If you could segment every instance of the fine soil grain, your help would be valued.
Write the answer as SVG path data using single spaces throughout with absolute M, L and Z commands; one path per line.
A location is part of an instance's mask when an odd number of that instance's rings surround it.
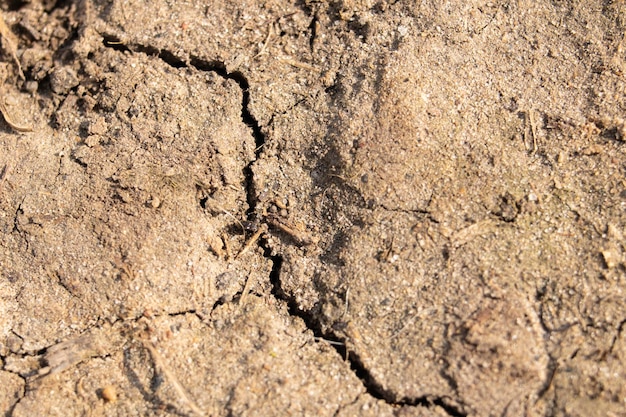
M 626 245 L 626 4 L 622 1 L 431 1 L 351 0 L 245 1 L 35 0 L 6 2 L 1 8 L 0 103 L 0 284 L 0 412 L 7 416 L 258 416 L 626 416 Z

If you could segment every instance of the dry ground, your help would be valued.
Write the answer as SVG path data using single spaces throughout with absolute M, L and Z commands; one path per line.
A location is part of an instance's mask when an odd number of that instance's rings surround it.
M 624 241 L 626 230 L 626 4 L 620 0 L 318 1 L 16 0 L 3 3 L 1 87 L 4 120 L 0 125 L 0 407 L 5 416 L 209 416 L 626 416 L 626 263 Z

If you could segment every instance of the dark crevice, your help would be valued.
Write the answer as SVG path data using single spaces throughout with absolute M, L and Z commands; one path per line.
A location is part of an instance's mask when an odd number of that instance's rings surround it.
M 314 49 L 317 33 L 318 19 L 316 15 L 314 15 L 309 26 L 310 34 L 310 38 L 309 42 L 310 50 L 313 51 Z
M 194 309 L 189 309 L 191 310 L 187 310 L 176 312 L 171 312 L 165 314 L 169 317 L 171 317 L 184 316 L 189 314 L 196 315 L 196 310 Z
M 16 11 L 18 10 L 28 3 L 27 1 L 13 0 L 9 0 L 5 2 L 5 7 L 6 7 L 8 11 Z
M 71 161 L 77 164 L 83 168 L 87 168 L 88 165 L 76 156 L 74 151 L 72 151 L 69 156 L 70 161 Z
M 15 410 L 20 403 L 25 397 L 26 393 L 30 388 L 29 384 L 26 378 L 23 377 L 18 374 L 11 372 L 12 373 L 20 378 L 24 381 L 24 386 L 19 394 L 19 395 L 16 399 L 15 397 L 15 402 L 9 406 L 4 415 L 5 417 L 9 417 L 13 416 Z
M 467 416 L 458 407 L 450 403 L 447 399 L 442 397 L 428 396 L 413 398 L 398 398 L 395 393 L 385 388 L 375 379 L 356 353 L 348 350 L 342 338 L 331 332 L 322 331 L 321 323 L 313 312 L 305 311 L 300 308 L 295 298 L 283 291 L 280 277 L 283 260 L 281 256 L 273 255 L 267 239 L 260 239 L 259 244 L 264 252 L 264 256 L 272 262 L 272 269 L 269 277 L 272 288 L 271 293 L 275 298 L 284 302 L 287 306 L 290 315 L 302 319 L 306 325 L 314 334 L 316 338 L 328 341 L 341 357 L 347 359 L 353 372 L 362 382 L 368 394 L 391 405 L 398 406 L 438 406 L 445 410 L 448 415 L 455 417 Z M 204 60 L 193 56 L 186 60 L 182 59 L 169 51 L 165 51 L 152 47 L 134 44 L 123 44 L 118 37 L 108 35 L 103 35 L 105 46 L 123 52 L 137 52 L 158 57 L 173 68 L 187 68 L 191 67 L 204 72 L 212 72 L 226 79 L 232 80 L 237 83 L 242 92 L 242 121 L 251 128 L 255 143 L 255 158 L 247 164 L 244 169 L 248 208 L 247 213 L 249 223 L 257 223 L 256 210 L 257 198 L 254 186 L 252 165 L 259 157 L 266 140 L 259 123 L 249 109 L 250 103 L 249 83 L 244 74 L 238 71 L 229 72 L 223 62 Z M 220 299 L 213 306 L 213 310 L 220 305 L 225 304 L 224 300 Z M 316 19 L 312 19 L 311 28 L 313 32 Z M 196 311 L 187 311 L 179 314 L 193 313 Z M 416 211 L 420 214 L 429 214 L 426 212 Z M 315 38 L 314 32 L 311 40 Z
M 24 214 L 23 205 L 25 200 L 25 196 L 18 206 L 14 214 L 13 222 L 13 226 L 12 233 L 16 233 L 21 237 L 25 244 L 25 249 L 28 251 L 30 248 L 29 239 L 28 241 L 27 233 L 23 231 L 20 227 L 20 221 L 19 217 Z
M 626 324 L 626 320 L 624 320 L 620 322 L 620 323 L 617 327 L 617 331 L 615 337 L 614 337 L 609 350 L 609 353 L 613 354 L 613 353 L 616 343 L 619 339 L 620 338 Z
M 547 376 L 541 388 L 537 392 L 537 400 L 540 399 L 546 395 L 552 385 L 555 375 L 558 369 L 558 360 L 550 356 L 549 361 L 547 368 Z
M 417 208 L 413 209 L 408 209 L 397 207 L 390 207 L 383 204 L 379 204 L 381 205 L 370 207 L 373 209 L 378 207 L 388 212 L 392 212 L 396 213 L 423 216 L 430 218 L 431 212 L 426 209 Z M 427 208 L 430 204 L 430 198 L 429 201 L 426 205 Z
M 267 241 L 261 239 L 260 243 L 264 250 L 264 255 L 272 261 L 272 270 L 270 276 L 270 280 L 272 287 L 272 293 L 274 297 L 286 303 L 290 315 L 301 318 L 317 339 L 325 340 L 335 349 L 339 356 L 348 360 L 351 369 L 362 382 L 368 394 L 391 405 L 398 406 L 420 406 L 424 407 L 439 406 L 449 415 L 455 417 L 464 417 L 468 414 L 463 412 L 456 406 L 450 403 L 447 399 L 442 397 L 426 396 L 414 398 L 397 398 L 394 392 L 387 389 L 378 382 L 363 363 L 358 354 L 352 351 L 348 351 L 344 340 L 333 333 L 323 331 L 319 321 L 314 313 L 302 310 L 298 305 L 296 299 L 285 292 L 282 288 L 280 274 L 283 258 L 279 256 L 272 255 Z
M 81 298 L 80 296 L 76 294 L 76 292 L 74 288 L 72 288 L 72 284 L 68 283 L 58 272 L 59 271 L 55 271 L 51 273 L 56 279 L 56 283 L 68 294 L 72 297 L 78 300 L 82 299 Z
M 251 129 L 255 144 L 255 158 L 247 164 L 243 171 L 245 176 L 248 208 L 246 213 L 249 221 L 255 221 L 256 201 L 256 193 L 253 186 L 253 178 L 252 165 L 259 156 L 265 142 L 265 137 L 258 122 L 249 109 L 250 103 L 249 82 L 243 73 L 239 71 L 228 72 L 225 64 L 220 61 L 209 61 L 194 56 L 184 59 L 167 50 L 161 50 L 154 47 L 135 44 L 125 44 L 116 36 L 104 34 L 103 37 L 105 46 L 123 52 L 136 52 L 157 57 L 173 68 L 194 68 L 199 71 L 206 72 L 212 72 L 225 79 L 234 81 L 242 91 L 242 121 Z
M 18 206 L 15 212 L 13 222 L 13 228 L 12 232 L 15 232 L 22 235 L 22 231 L 20 230 L 19 223 L 19 216 L 24 214 L 23 207 L 22 209 L 23 200 Z
M 20 351 L 18 352 L 10 352 L 13 354 L 22 358 L 29 357 L 39 357 L 44 355 L 47 351 L 48 347 L 45 347 L 40 349 L 31 351 L 24 351 L 20 349 Z

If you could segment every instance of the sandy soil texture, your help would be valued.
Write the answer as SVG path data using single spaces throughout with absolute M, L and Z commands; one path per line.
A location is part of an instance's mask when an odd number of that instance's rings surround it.
M 0 70 L 0 339 L 0 413 L 11 416 L 626 416 L 626 34 L 626 2 L 615 0 L 394 1 L 390 0 L 206 0 L 27 0 L 2 3 Z

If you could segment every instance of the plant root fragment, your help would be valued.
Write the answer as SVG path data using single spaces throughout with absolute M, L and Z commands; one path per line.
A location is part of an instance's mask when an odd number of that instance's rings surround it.
M 0 111 L 6 123 L 13 129 L 18 132 L 26 133 L 27 132 L 32 132 L 33 128 L 29 126 L 24 126 L 17 123 L 13 121 L 13 120 L 9 115 L 9 113 L 3 100 L 0 97 Z

